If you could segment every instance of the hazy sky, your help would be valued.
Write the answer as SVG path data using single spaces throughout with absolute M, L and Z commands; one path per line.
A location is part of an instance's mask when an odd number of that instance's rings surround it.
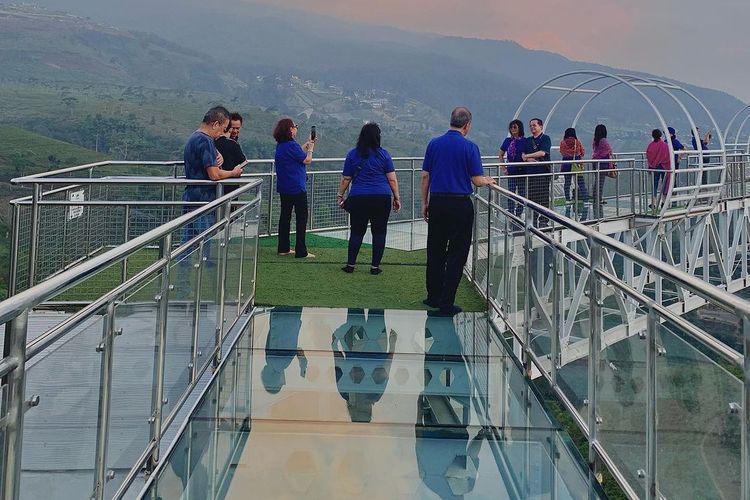
M 470 37 L 515 40 L 527 48 L 549 50 L 573 59 L 644 71 L 726 91 L 750 103 L 750 0 L 668 0 L 660 1 L 634 0 L 536 0 L 532 1 L 476 0 L 291 0 L 281 5 L 315 11 L 321 14 L 367 23 L 399 27 L 404 29 Z M 251 0 L 277 5 L 279 0 Z

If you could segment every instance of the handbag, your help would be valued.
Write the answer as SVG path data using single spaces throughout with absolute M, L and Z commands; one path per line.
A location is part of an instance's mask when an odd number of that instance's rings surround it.
M 573 162 L 571 166 L 571 171 L 577 173 L 583 172 L 585 169 L 584 163 L 580 162 Z
M 341 203 L 341 208 L 345 210 L 346 212 L 351 213 L 352 203 L 351 196 L 347 196 L 347 198 L 343 200 L 342 205 Z M 356 167 L 356 168 L 351 180 L 350 185 L 354 183 L 355 180 L 361 171 L 362 169 L 362 162 Z

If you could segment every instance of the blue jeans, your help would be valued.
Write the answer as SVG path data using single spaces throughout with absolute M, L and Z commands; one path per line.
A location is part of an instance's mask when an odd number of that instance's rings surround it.
M 581 201 L 588 199 L 588 193 L 583 175 L 573 175 L 569 174 L 572 170 L 572 163 L 566 163 L 562 164 L 560 172 L 568 174 L 569 175 L 564 175 L 564 192 L 566 201 L 570 201 L 571 199 L 570 187 L 572 182 L 572 178 L 575 177 L 577 184 L 577 190 L 578 194 L 577 199 Z M 563 160 L 571 160 L 571 157 L 564 157 Z

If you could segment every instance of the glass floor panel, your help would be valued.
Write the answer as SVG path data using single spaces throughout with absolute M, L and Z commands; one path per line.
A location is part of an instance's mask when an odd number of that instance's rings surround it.
M 414 311 L 348 310 L 279 308 L 257 314 L 201 402 L 153 485 L 148 498 L 500 498 L 577 499 L 591 495 L 588 477 L 568 438 L 550 418 L 497 337 L 485 314 L 473 313 L 447 318 Z

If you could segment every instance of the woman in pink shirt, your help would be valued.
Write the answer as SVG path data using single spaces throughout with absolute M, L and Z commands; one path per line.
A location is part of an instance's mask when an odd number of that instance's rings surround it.
M 603 217 L 602 205 L 607 202 L 604 200 L 603 191 L 604 182 L 607 176 L 615 177 L 617 173 L 615 163 L 604 161 L 596 163 L 593 167 L 597 172 L 597 177 L 591 186 L 593 191 L 594 199 L 594 215 L 597 219 Z M 595 127 L 592 151 L 592 159 L 597 160 L 603 160 L 612 159 L 613 155 L 613 151 L 611 146 L 607 139 L 607 130 L 604 124 L 599 124 Z
M 652 198 L 650 208 L 656 207 L 656 198 L 659 185 L 666 171 L 670 170 L 670 158 L 669 147 L 666 142 L 662 140 L 662 132 L 655 128 L 652 132 L 653 141 L 647 146 L 646 155 L 649 170 L 654 170 L 653 175 L 653 181 Z M 663 194 L 667 195 L 669 177 L 666 177 L 663 188 Z

